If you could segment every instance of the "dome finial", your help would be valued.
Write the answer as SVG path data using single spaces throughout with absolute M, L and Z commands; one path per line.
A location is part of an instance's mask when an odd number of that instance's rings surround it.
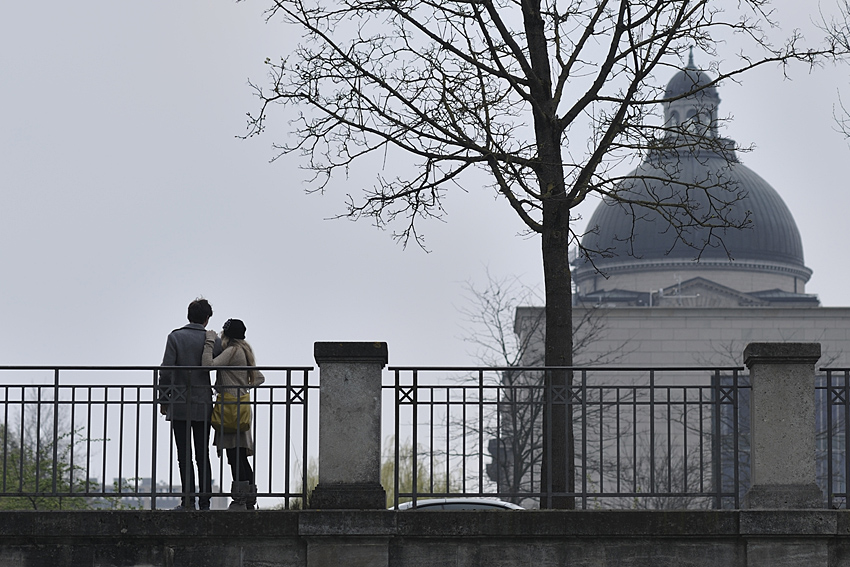
M 691 69 L 695 69 L 695 67 L 693 57 L 693 47 L 692 45 L 689 49 L 689 56 L 688 63 L 686 68 Z

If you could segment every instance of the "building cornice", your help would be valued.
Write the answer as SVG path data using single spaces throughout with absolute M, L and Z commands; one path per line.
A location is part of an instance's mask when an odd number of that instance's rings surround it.
M 636 259 L 628 262 L 599 262 L 596 267 L 589 265 L 576 268 L 574 274 L 577 281 L 590 277 L 598 273 L 606 275 L 618 275 L 628 273 L 658 272 L 660 270 L 697 270 L 716 271 L 720 270 L 760 272 L 786 275 L 801 278 L 805 283 L 811 278 L 812 270 L 804 266 L 795 266 L 783 263 L 776 263 L 757 260 L 746 260 L 726 261 L 710 260 L 691 261 L 673 259 L 667 260 L 640 260 Z

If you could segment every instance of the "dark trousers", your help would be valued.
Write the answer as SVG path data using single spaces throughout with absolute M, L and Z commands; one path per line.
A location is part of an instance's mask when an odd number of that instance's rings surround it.
M 226 449 L 227 458 L 231 469 L 232 478 L 234 482 L 247 481 L 251 484 L 255 484 L 254 475 L 245 448 L 230 448 Z
M 184 495 L 182 499 L 182 506 L 193 509 L 196 491 L 195 480 L 195 471 L 197 467 L 200 491 L 198 495 L 198 504 L 200 509 L 209 509 L 212 490 L 212 472 L 209 455 L 210 427 L 209 422 L 199 421 L 181 421 L 175 420 L 171 422 L 177 451 L 179 468 Z M 194 456 L 191 448 L 194 441 Z

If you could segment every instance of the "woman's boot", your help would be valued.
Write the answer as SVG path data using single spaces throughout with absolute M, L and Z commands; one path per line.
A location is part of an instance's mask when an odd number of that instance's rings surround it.
M 232 501 L 228 508 L 231 511 L 242 511 L 247 510 L 246 504 L 250 483 L 247 481 L 242 481 L 238 482 L 233 482 L 231 488 L 231 495 Z

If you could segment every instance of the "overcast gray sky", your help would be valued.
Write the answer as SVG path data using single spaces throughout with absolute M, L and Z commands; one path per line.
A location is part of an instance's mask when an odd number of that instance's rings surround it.
M 411 246 L 406 250 L 367 223 L 323 220 L 343 211 L 343 196 L 370 181 L 363 177 L 336 184 L 326 196 L 306 195 L 297 158 L 270 163 L 272 141 L 281 141 L 286 127 L 279 119 L 263 137 L 243 142 L 245 114 L 257 108 L 247 81 L 265 81 L 264 58 L 283 56 L 296 38 L 280 23 L 264 23 L 261 0 L 237 4 L 231 0 L 3 2 L 0 7 L 0 268 L 3 282 L 0 297 L 0 364 L 148 365 L 160 362 L 167 332 L 185 323 L 185 305 L 200 294 L 214 305 L 213 329 L 230 316 L 244 319 L 261 365 L 312 365 L 312 342 L 328 340 L 380 340 L 388 342 L 391 365 L 475 364 L 472 347 L 460 341 L 463 281 L 483 281 L 486 266 L 494 275 L 519 275 L 531 286 L 543 281 L 538 240 L 518 236 L 524 227 L 507 206 L 486 189 L 471 187 L 448 198 L 446 220 L 424 225 L 430 254 Z M 850 150 L 834 128 L 833 111 L 841 88 L 850 101 L 849 70 L 828 68 L 809 75 L 804 68 L 792 68 L 792 81 L 784 81 L 773 67 L 720 87 L 721 113 L 736 117 L 723 134 L 758 148 L 742 160 L 774 186 L 792 210 L 802 234 L 807 264 L 815 273 L 807 288 L 827 306 L 847 305 L 846 216 L 850 205 L 846 182 Z M 785 0 L 777 15 L 785 31 L 806 21 L 814 3 Z

